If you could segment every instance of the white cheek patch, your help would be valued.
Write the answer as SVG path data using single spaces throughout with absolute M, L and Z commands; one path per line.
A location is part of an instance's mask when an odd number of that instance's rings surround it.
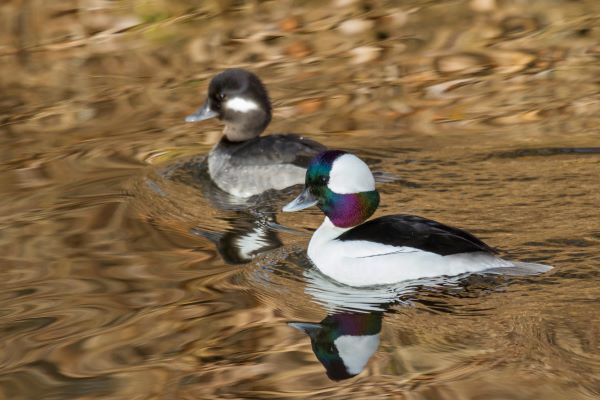
M 244 113 L 254 110 L 258 110 L 259 108 L 258 104 L 251 100 L 239 97 L 235 97 L 226 101 L 225 106 L 227 108 L 234 111 Z
M 351 154 L 344 154 L 336 159 L 333 163 L 330 173 L 330 178 L 328 186 L 333 192 L 340 194 L 349 194 L 375 190 L 375 180 L 368 166 L 361 160 L 357 157 Z

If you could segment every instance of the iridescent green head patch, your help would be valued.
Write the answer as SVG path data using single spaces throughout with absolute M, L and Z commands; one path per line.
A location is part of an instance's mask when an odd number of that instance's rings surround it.
M 307 170 L 305 183 L 307 187 L 315 187 L 326 186 L 329 180 L 329 175 L 335 160 L 339 157 L 348 153 L 338 150 L 328 150 L 320 153 L 311 160 Z
M 337 227 L 350 227 L 355 226 L 363 222 L 371 216 L 377 208 L 379 203 L 379 195 L 376 190 L 353 193 L 340 194 L 331 190 L 328 185 L 332 168 L 335 161 L 339 157 L 348 153 L 337 150 L 330 150 L 319 154 L 310 162 L 306 175 L 306 185 L 309 189 L 311 194 L 318 200 L 318 206 Z

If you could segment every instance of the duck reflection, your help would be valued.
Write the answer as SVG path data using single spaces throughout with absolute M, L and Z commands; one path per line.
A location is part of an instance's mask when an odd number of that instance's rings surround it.
M 162 177 L 196 189 L 212 208 L 220 211 L 214 217 L 226 223 L 229 227 L 224 230 L 218 231 L 213 228 L 216 224 L 203 220 L 195 227 L 191 229 L 191 233 L 211 241 L 225 263 L 233 265 L 248 263 L 258 254 L 281 247 L 282 243 L 278 236 L 279 231 L 297 232 L 279 225 L 276 220 L 276 212 L 284 197 L 289 195 L 289 191 L 278 192 L 272 190 L 253 197 L 243 198 L 233 196 L 217 187 L 208 173 L 206 157 L 198 156 L 179 164 L 170 166 L 162 172 Z
M 299 265 L 303 270 L 305 285 L 303 291 L 316 304 L 326 310 L 327 316 L 320 322 L 289 321 L 288 325 L 304 332 L 309 336 L 314 354 L 324 367 L 329 378 L 336 381 L 352 378 L 361 373 L 378 348 L 384 315 L 393 307 L 411 307 L 417 303 L 436 312 L 455 313 L 454 301 L 443 301 L 447 298 L 471 296 L 505 287 L 507 272 L 512 276 L 526 276 L 537 273 L 536 269 L 530 270 L 526 265 L 518 268 L 489 270 L 484 274 L 466 274 L 450 277 L 436 277 L 402 282 L 397 284 L 366 287 L 353 287 L 341 284 L 320 273 L 307 259 L 301 259 Z M 460 314 L 464 315 L 465 309 L 458 305 Z M 481 310 L 473 309 L 477 314 Z
M 267 216 L 258 216 L 243 212 L 237 212 L 234 218 L 228 218 L 231 228 L 223 232 L 219 232 L 211 231 L 198 227 L 192 229 L 192 233 L 205 238 L 212 242 L 225 263 L 233 265 L 249 263 L 257 254 L 278 248 L 283 245 L 277 234 L 271 226 L 276 225 L 275 217 Z
M 319 322 L 289 321 L 288 325 L 304 332 L 309 336 L 314 354 L 325 368 L 327 376 L 331 379 L 337 381 L 351 378 L 361 373 L 366 367 L 370 358 L 374 355 L 380 345 L 380 335 L 384 315 L 392 305 L 403 304 L 405 296 L 412 292 L 413 287 L 408 284 L 401 286 L 385 286 L 356 288 L 341 284 L 324 275 L 306 260 L 300 260 L 299 264 L 303 269 L 304 280 L 306 284 L 304 291 L 314 303 L 327 310 L 327 316 Z
M 372 312 L 368 313 L 347 311 L 330 314 L 319 323 L 303 322 L 288 322 L 290 326 L 305 332 L 310 338 L 313 352 L 325 368 L 328 378 L 337 381 L 351 378 L 362 372 L 370 359 L 379 347 L 383 315 L 383 312 Z

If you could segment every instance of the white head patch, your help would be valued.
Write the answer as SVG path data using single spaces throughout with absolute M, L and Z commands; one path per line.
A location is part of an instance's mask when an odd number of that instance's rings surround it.
M 380 337 L 378 333 L 374 335 L 356 336 L 344 335 L 337 338 L 334 343 L 343 362 L 348 372 L 352 374 L 358 374 L 363 370 L 369 359 L 377 349 L 380 342 Z
M 240 97 L 236 97 L 226 100 L 225 107 L 231 110 L 238 112 L 245 113 L 250 111 L 259 109 L 258 104 L 251 100 Z
M 349 194 L 375 190 L 375 180 L 368 166 L 359 158 L 351 154 L 344 154 L 336 159 L 333 163 L 329 176 L 330 176 L 328 187 L 334 192 L 340 194 Z

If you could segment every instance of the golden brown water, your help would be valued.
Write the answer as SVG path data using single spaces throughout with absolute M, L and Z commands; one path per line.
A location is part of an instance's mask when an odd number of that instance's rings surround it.
M 600 397 L 600 251 L 600 88 L 600 2 L 589 1 L 413 1 L 203 2 L 201 7 L 186 1 L 13 1 L 0 3 L 0 301 L 0 398 L 9 399 L 383 398 L 428 399 L 592 399 Z M 274 122 L 268 131 L 299 131 L 329 146 L 352 150 L 396 180 L 380 185 L 383 203 L 378 213 L 415 213 L 471 230 L 511 258 L 552 264 L 555 268 L 544 276 L 474 277 L 436 287 L 413 286 L 403 289 L 400 303 L 382 308 L 380 345 L 360 375 L 343 381 L 330 380 L 311 349 L 309 337 L 287 325 L 288 321 L 319 321 L 335 313 L 323 298 L 329 296 L 304 258 L 307 236 L 284 232 L 277 223 L 308 232 L 320 223 L 320 213 L 273 214 L 296 193 L 294 189 L 244 211 L 245 205 L 228 204 L 192 177 L 184 164 L 193 155 L 207 153 L 219 136 L 219 123 L 185 124 L 182 119 L 202 101 L 210 76 L 230 66 L 250 68 L 264 78 L 275 104 Z M 270 250 L 243 264 L 227 240 L 258 227 L 269 232 L 265 244 Z M 362 294 L 340 294 L 347 306 Z

